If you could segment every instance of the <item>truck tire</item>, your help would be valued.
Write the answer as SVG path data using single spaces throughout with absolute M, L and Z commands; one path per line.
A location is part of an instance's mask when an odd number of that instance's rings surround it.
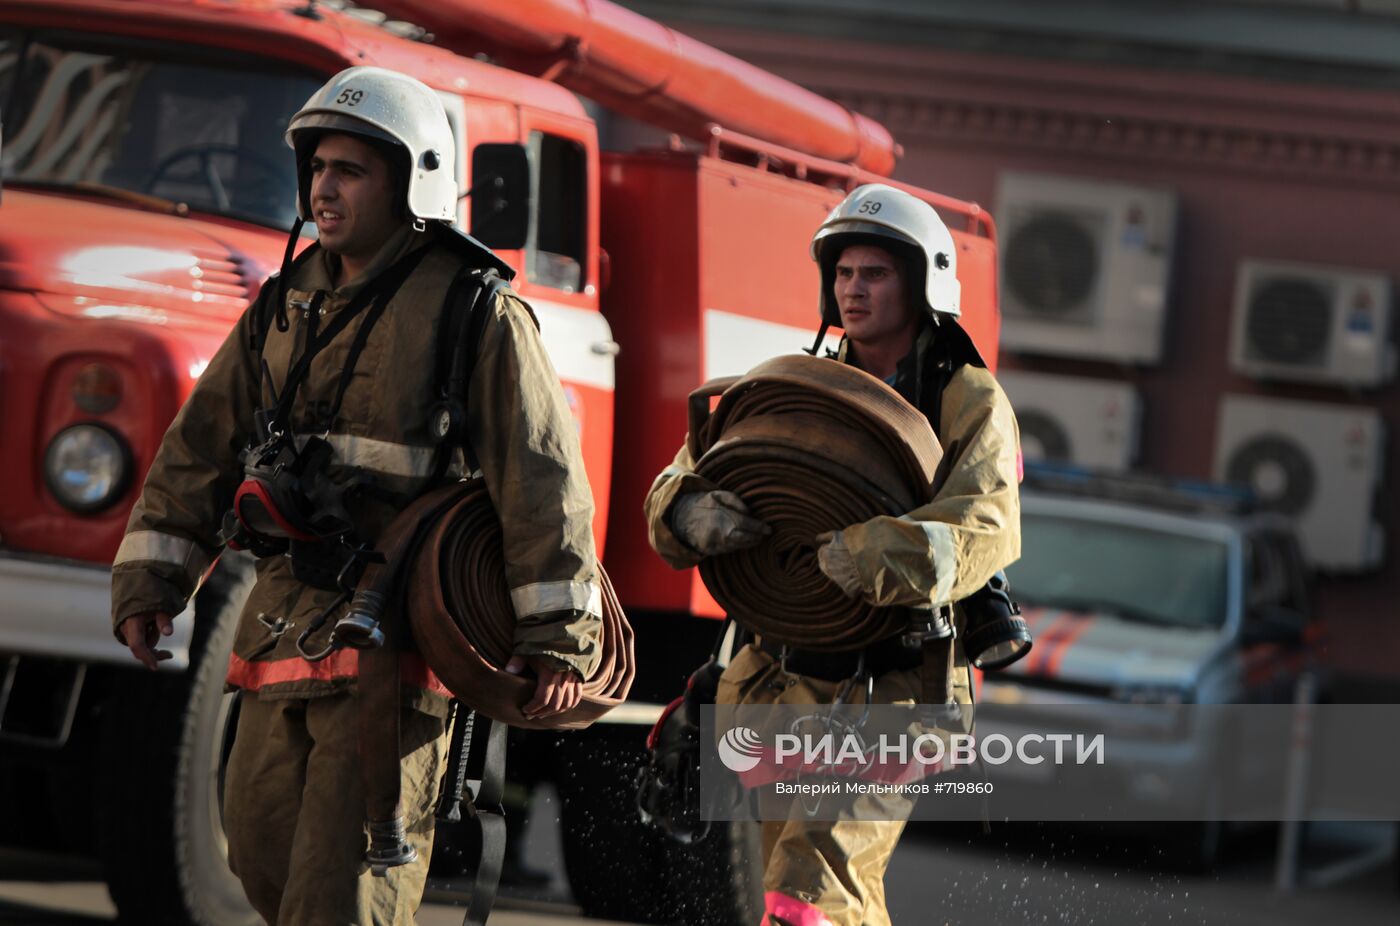
M 562 800 L 562 836 L 565 867 L 574 898 L 587 916 L 638 923 L 697 926 L 751 926 L 759 921 L 763 910 L 759 828 L 755 822 L 716 823 L 704 841 L 686 847 L 641 821 L 635 805 L 635 781 L 647 758 L 638 729 L 596 729 L 587 733 L 560 737 L 556 784 Z
M 100 850 L 109 889 L 122 923 L 164 926 L 253 926 L 261 923 L 229 869 L 221 809 L 223 772 L 236 723 L 236 696 L 224 693 L 224 680 L 238 618 L 253 582 L 251 561 L 226 554 L 197 596 L 190 668 L 186 673 L 123 677 L 106 705 L 101 750 Z
M 560 735 L 557 746 L 559 754 L 555 784 L 561 799 L 561 831 L 564 863 L 573 898 L 587 916 L 643 924 L 663 924 L 672 922 L 667 905 L 664 858 L 665 836 L 643 825 L 637 813 L 632 785 L 645 760 L 645 750 L 605 731 Z
M 751 926 L 761 921 L 764 911 L 762 881 L 761 839 L 759 824 L 752 821 L 716 821 L 703 841 L 687 846 L 671 841 L 667 843 L 667 883 L 676 914 L 675 921 L 690 926 Z

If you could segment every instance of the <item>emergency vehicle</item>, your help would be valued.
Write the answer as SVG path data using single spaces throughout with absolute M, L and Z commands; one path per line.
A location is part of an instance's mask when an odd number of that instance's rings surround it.
M 1056 706 L 1068 712 L 1112 705 L 1141 705 L 1130 726 L 1112 730 L 1116 758 L 1125 770 L 1114 797 L 1146 819 L 1172 818 L 1183 822 L 1155 826 L 1154 835 L 1168 864 L 1207 869 L 1219 860 L 1227 830 L 1220 817 L 1221 787 L 1246 788 L 1277 780 L 1277 768 L 1234 766 L 1222 761 L 1224 738 L 1241 735 L 1211 726 L 1212 714 L 1189 719 L 1176 705 L 1293 703 L 1305 672 L 1323 692 L 1329 683 L 1319 664 L 1326 628 L 1311 606 L 1311 577 L 1294 530 L 1286 517 L 1260 509 L 1248 492 L 1237 487 L 1131 475 L 1109 475 L 1056 464 L 1029 464 L 1022 493 L 1022 559 L 1006 570 L 1037 642 L 1030 654 L 981 686 L 984 704 L 1045 706 L 1036 718 L 1053 722 Z M 981 724 L 984 735 L 997 726 Z
M 708 651 L 720 613 L 694 572 L 673 573 L 649 550 L 640 502 L 684 435 L 687 394 L 701 382 L 807 346 L 817 325 L 818 275 L 806 249 L 813 230 L 849 189 L 892 172 L 899 148 L 876 122 L 603 0 L 382 0 L 378 12 L 330 0 L 9 0 L 0 5 L 4 189 L 0 212 L 0 420 L 5 467 L 0 510 L 0 842 L 97 856 L 125 921 L 236 924 L 255 921 L 224 861 L 219 788 L 237 704 L 222 682 L 246 579 L 226 563 L 216 568 L 167 645 L 177 656 L 150 676 L 112 636 L 108 570 L 145 472 L 169 422 L 260 283 L 278 264 L 295 208 L 295 174 L 283 136 L 290 115 L 331 75 L 351 65 L 374 64 L 411 74 L 440 92 L 457 137 L 461 224 L 519 270 L 516 288 L 533 307 L 577 421 L 597 508 L 596 538 L 638 635 L 639 680 L 611 726 L 559 739 L 556 783 L 563 796 L 566 861 L 574 894 L 587 912 L 640 921 L 757 921 L 756 834 L 738 827 L 694 847 L 678 847 L 638 824 L 631 792 L 646 726 Z M 964 323 L 989 359 L 996 356 L 994 224 L 977 206 L 912 188 L 942 212 L 958 243 Z

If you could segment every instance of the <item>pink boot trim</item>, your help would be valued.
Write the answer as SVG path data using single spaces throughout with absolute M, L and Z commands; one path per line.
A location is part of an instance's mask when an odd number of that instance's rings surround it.
M 803 902 L 781 893 L 769 891 L 765 895 L 765 916 L 771 915 L 777 917 L 791 926 L 834 926 L 818 907 Z

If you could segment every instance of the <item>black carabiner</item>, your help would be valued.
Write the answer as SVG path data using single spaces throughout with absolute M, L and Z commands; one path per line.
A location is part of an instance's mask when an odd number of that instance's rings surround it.
M 334 639 L 333 633 L 324 649 L 314 653 L 309 653 L 306 648 L 306 644 L 311 636 L 327 623 L 332 612 L 346 602 L 350 598 L 347 593 L 343 592 L 312 621 L 298 638 L 296 645 L 297 652 L 307 661 L 313 663 L 321 661 L 330 656 L 336 649 L 340 648 L 340 643 Z

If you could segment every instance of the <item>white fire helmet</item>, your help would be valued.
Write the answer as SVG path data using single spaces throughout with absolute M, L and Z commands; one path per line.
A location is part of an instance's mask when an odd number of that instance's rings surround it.
M 362 66 L 347 68 L 326 82 L 291 119 L 284 138 L 296 153 L 298 169 L 298 214 L 304 219 L 310 219 L 308 161 L 313 152 L 309 147 L 324 132 L 343 132 L 397 145 L 405 150 L 407 171 L 406 211 L 416 220 L 450 222 L 456 219 L 458 196 L 455 165 L 456 144 L 443 104 L 435 92 L 420 81 L 400 73 L 378 67 Z
M 911 296 L 917 300 L 922 293 L 923 311 L 955 317 L 960 315 L 960 285 L 956 275 L 957 253 L 953 237 L 933 207 L 911 194 L 884 184 L 865 184 L 852 191 L 829 215 L 813 236 L 810 253 L 820 267 L 822 276 L 821 313 L 824 322 L 839 326 L 840 318 L 833 291 L 836 261 L 846 247 L 863 244 L 880 247 L 904 258 Z

